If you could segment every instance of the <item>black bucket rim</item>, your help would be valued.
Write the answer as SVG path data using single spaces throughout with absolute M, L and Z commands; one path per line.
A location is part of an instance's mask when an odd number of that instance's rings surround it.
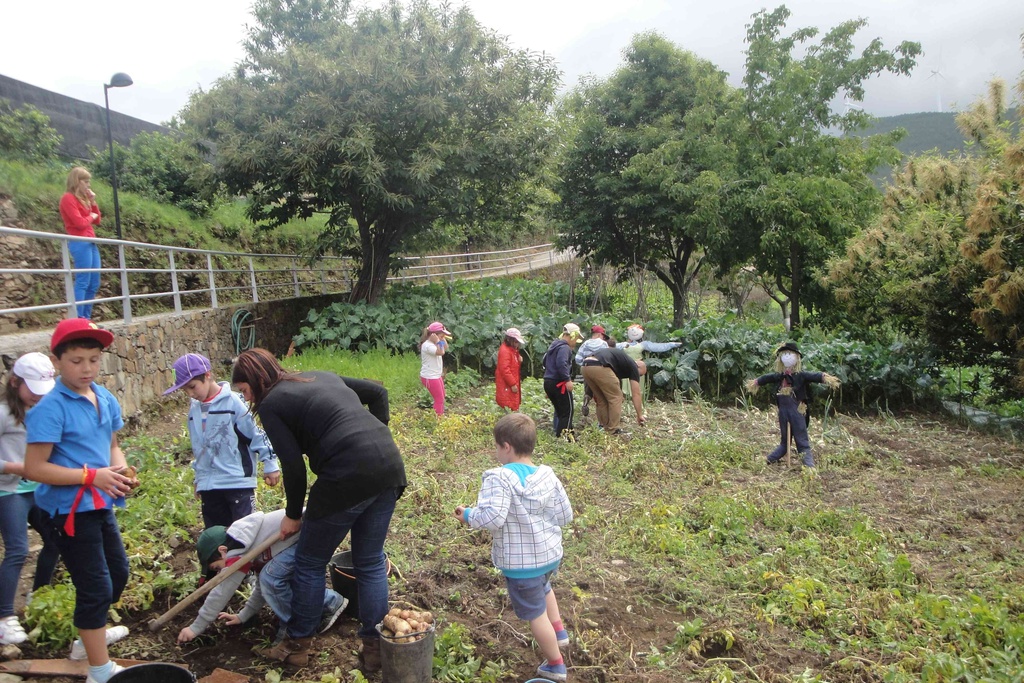
M 122 680 L 129 679 L 134 676 L 143 676 L 148 678 L 152 676 L 159 676 L 158 670 L 163 671 L 174 671 L 176 675 L 185 674 L 192 683 L 197 681 L 195 674 L 189 669 L 182 665 L 173 663 L 163 662 L 145 662 L 125 667 L 122 670 L 111 676 L 108 683 L 118 683 L 118 680 Z
M 337 573 L 346 578 L 354 581 L 358 579 L 356 576 L 345 571 L 335 562 L 335 558 L 344 555 L 348 555 L 351 559 L 351 550 L 346 550 L 335 553 L 332 557 L 328 565 L 329 570 L 333 573 Z M 384 552 L 386 576 L 391 576 L 393 569 L 393 564 L 388 554 Z M 354 570 L 350 563 L 346 568 L 350 568 Z

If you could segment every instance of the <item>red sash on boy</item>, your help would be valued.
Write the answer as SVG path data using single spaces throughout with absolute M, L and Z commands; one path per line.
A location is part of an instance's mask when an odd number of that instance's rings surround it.
M 75 513 L 86 490 L 89 489 L 92 495 L 94 509 L 98 510 L 106 508 L 106 502 L 93 484 L 95 478 L 97 473 L 97 469 L 88 469 L 84 481 L 77 494 L 64 525 L 64 530 L 67 535 L 71 537 L 75 537 L 75 530 L 74 519 Z

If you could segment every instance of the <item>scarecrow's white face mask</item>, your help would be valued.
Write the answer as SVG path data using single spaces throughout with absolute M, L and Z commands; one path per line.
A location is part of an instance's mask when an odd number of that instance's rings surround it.
M 792 369 L 797 364 L 798 358 L 798 354 L 790 351 L 786 351 L 780 354 L 780 359 L 784 367 L 788 369 Z

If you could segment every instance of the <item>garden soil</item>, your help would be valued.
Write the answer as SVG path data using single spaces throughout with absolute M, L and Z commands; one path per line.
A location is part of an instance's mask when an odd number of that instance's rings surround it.
M 1024 466 L 1024 450 L 1011 440 L 964 428 L 944 419 L 909 415 L 872 417 L 842 416 L 834 426 L 868 462 L 900 457 L 910 473 L 901 479 L 879 479 L 872 495 L 865 495 L 865 486 L 853 487 L 849 468 L 832 470 L 824 466 L 819 477 L 823 502 L 838 507 L 856 507 L 870 514 L 880 529 L 916 528 L 923 533 L 940 533 L 962 538 L 965 547 L 984 544 L 998 556 L 1000 545 L 1017 548 L 1022 515 L 1022 482 L 992 478 L 985 483 L 950 487 L 949 467 L 961 467 L 975 458 L 993 458 L 1015 467 Z M 571 632 L 587 632 L 587 650 L 574 649 L 566 656 L 572 682 L 656 683 L 705 679 L 700 672 L 681 669 L 659 671 L 642 663 L 650 652 L 671 645 L 679 623 L 689 616 L 649 591 L 650 581 L 635 579 L 635 568 L 626 560 L 611 559 L 594 577 L 558 594 L 563 618 Z M 487 563 L 489 540 L 479 534 L 464 545 L 446 548 L 434 564 L 421 572 L 400 568 L 390 595 L 395 604 L 430 608 L 445 605 L 470 631 L 479 657 L 501 661 L 522 681 L 532 677 L 538 660 L 527 625 L 515 617 L 500 591 L 501 581 Z M 157 633 L 150 633 L 147 623 L 174 605 L 167 597 L 148 612 L 122 615 L 132 634 L 110 649 L 115 657 L 186 664 L 200 679 L 219 667 L 263 682 L 272 668 L 251 651 L 269 642 L 276 627 L 268 617 L 241 631 L 215 628 L 183 647 L 175 643 L 176 633 L 194 617 L 193 607 Z M 783 646 L 792 640 L 779 624 L 771 635 L 754 643 L 738 642 L 727 652 L 712 642 L 694 659 L 732 661 L 740 680 L 789 681 L 775 672 L 827 669 L 829 656 Z M 357 621 L 345 614 L 329 632 L 315 638 L 311 664 L 304 670 L 285 673 L 293 680 L 353 679 L 349 672 L 357 666 Z M 721 408 L 713 419 L 770 451 L 775 440 L 773 413 Z M 700 430 L 708 408 L 702 406 L 700 415 L 687 413 L 687 404 L 659 404 L 649 412 L 648 432 L 656 438 L 684 439 L 678 425 Z M 955 556 L 911 554 L 911 563 L 923 582 L 935 581 L 958 571 Z M 147 434 L 178 436 L 184 412 L 180 406 L 150 423 Z M 734 481 L 750 476 L 777 478 L 800 476 L 799 470 L 775 467 L 754 475 L 738 473 Z M 193 571 L 191 546 L 183 543 L 174 560 L 182 572 Z M 58 654 L 25 645 L 22 656 L 45 658 Z M 53 683 L 71 683 L 70 679 L 49 679 Z M 759 675 L 751 680 L 744 677 L 755 670 Z

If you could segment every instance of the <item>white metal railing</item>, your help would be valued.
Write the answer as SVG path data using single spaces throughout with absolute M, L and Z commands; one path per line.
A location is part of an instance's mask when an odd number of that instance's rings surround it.
M 350 291 L 357 274 L 353 259 L 338 257 L 323 257 L 312 263 L 307 257 L 291 254 L 264 254 L 206 250 L 103 238 L 86 238 L 0 226 L 0 241 L 8 236 L 42 241 L 57 245 L 53 268 L 22 268 L 0 267 L 0 279 L 12 275 L 63 279 L 64 300 L 0 308 L 0 317 L 66 309 L 68 316 L 75 316 L 77 304 L 121 303 L 124 322 L 131 322 L 133 303 L 145 300 L 170 300 L 176 313 L 183 311 L 183 298 L 194 306 L 217 308 L 228 302 L 259 302 L 261 298 L 282 298 Z M 565 259 L 549 243 L 528 247 L 501 251 L 407 257 L 400 258 L 404 264 L 398 274 L 387 279 L 392 282 L 496 276 L 551 266 Z M 117 273 L 120 294 L 75 302 L 74 275 L 80 272 Z M 116 250 L 118 266 L 89 269 L 73 269 L 68 243 L 85 241 Z M 126 251 L 136 250 L 146 255 L 141 260 L 166 260 L 166 266 L 127 267 Z

